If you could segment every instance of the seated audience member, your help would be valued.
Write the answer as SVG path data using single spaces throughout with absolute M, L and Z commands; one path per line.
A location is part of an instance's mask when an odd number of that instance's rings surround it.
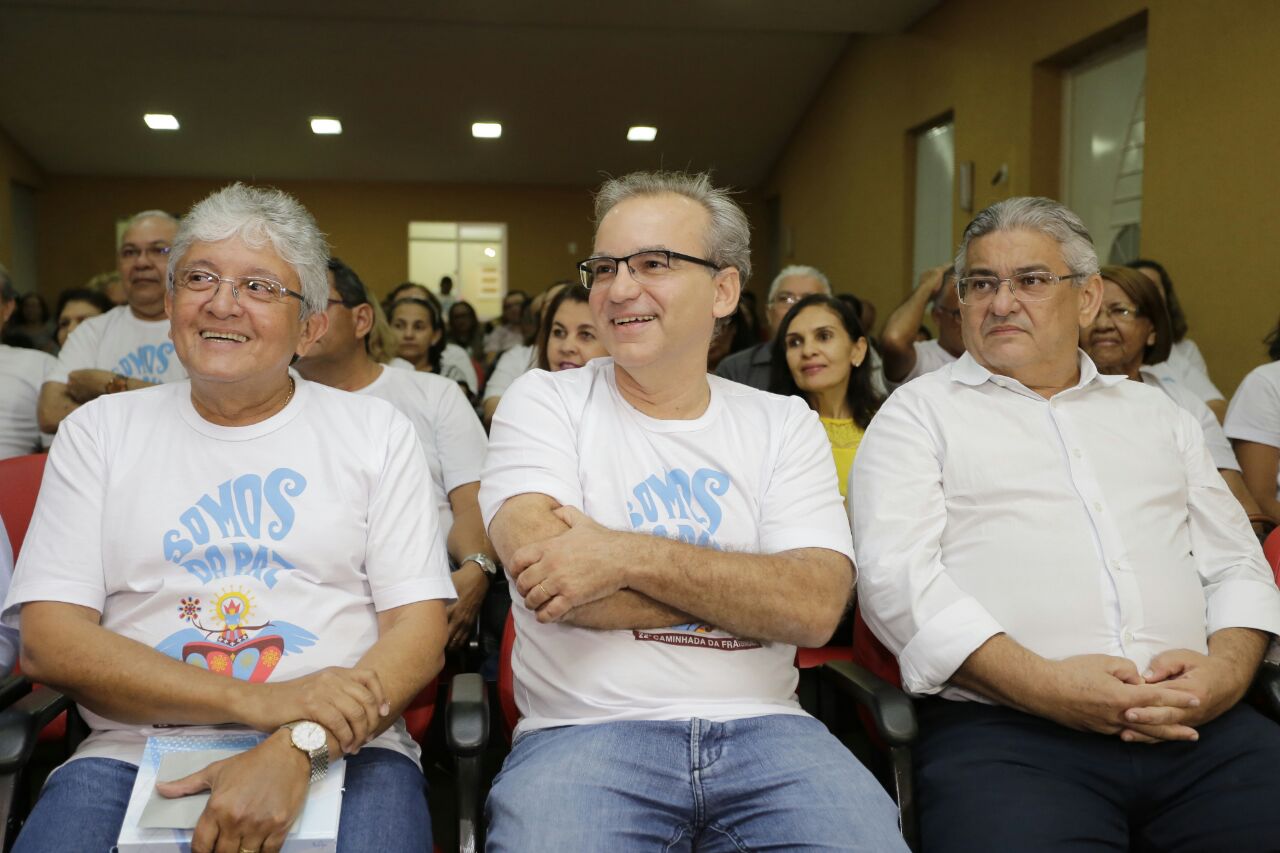
M 1244 482 L 1264 514 L 1280 522 L 1280 409 L 1280 325 L 1267 338 L 1271 363 L 1257 367 L 1248 374 L 1233 395 L 1224 425 L 1224 432 L 1231 441 L 1242 470 Z
M 389 316 L 391 308 L 395 302 L 405 298 L 413 298 L 424 299 L 433 303 L 440 310 L 440 304 L 436 297 L 423 285 L 407 281 L 396 286 L 385 299 L 383 303 L 384 312 Z M 443 314 L 442 310 L 438 312 Z
M 37 403 L 42 385 L 58 368 L 57 358 L 38 349 L 12 346 L 0 342 L 0 459 L 36 452 L 42 446 L 41 432 L 36 417 Z M 0 326 L 4 326 L 17 309 L 20 297 L 10 280 L 6 269 L 0 265 Z
M 127 297 L 121 276 L 118 270 L 96 274 L 86 282 L 85 288 L 91 290 L 102 293 L 113 305 L 122 305 L 127 303 Z
M 3 612 L 6 624 L 22 626 L 22 671 L 75 697 L 92 732 L 69 762 L 53 773 L 15 845 L 17 851 L 107 851 L 116 842 L 146 738 L 257 730 L 268 736 L 256 747 L 157 788 L 162 797 L 211 794 L 194 832 L 193 850 L 278 850 L 313 781 L 338 759 L 347 762 L 337 847 L 342 850 L 429 850 L 430 828 L 418 747 L 406 732 L 399 714 L 442 666 L 446 622 L 442 600 L 453 596 L 426 465 L 411 423 L 392 406 L 289 376 L 292 357 L 305 354 L 326 329 L 325 241 L 308 212 L 284 193 L 234 184 L 195 204 L 176 235 L 166 294 L 175 351 L 191 379 L 86 404 L 67 419 L 51 453 L 38 503 Z
M 485 386 L 482 405 L 482 417 L 485 427 L 489 426 L 502 395 L 517 377 L 539 365 L 539 353 L 543 351 L 535 331 L 534 340 L 530 343 L 513 347 L 502 354 L 498 359 Z M 552 300 L 568 286 L 565 282 L 558 282 L 532 299 L 528 307 L 528 313 L 533 319 L 536 329 L 540 331 L 543 327 L 542 307 Z M 567 283 L 576 286 L 577 282 Z
M 800 301 L 786 314 L 779 327 L 772 357 L 773 378 L 770 389 L 775 393 L 802 397 L 818 415 L 827 434 L 836 466 L 841 496 L 846 497 L 850 469 L 865 430 L 882 400 L 872 387 L 871 369 L 867 359 L 869 346 L 857 314 L 846 301 L 823 294 L 811 294 Z
M 38 413 L 41 430 L 54 433 L 63 419 L 78 407 L 102 395 L 145 388 L 153 384 L 183 380 L 187 377 L 169 336 L 170 323 L 165 311 L 165 286 L 170 248 L 177 229 L 177 220 L 167 212 L 151 210 L 133 216 L 123 231 L 118 253 L 119 272 L 129 301 L 101 315 L 82 322 L 68 338 L 59 355 L 60 368 L 41 389 Z
M 1176 404 L 1196 417 L 1204 433 L 1205 443 L 1215 466 L 1247 514 L 1256 518 L 1254 529 L 1261 533 L 1261 511 L 1246 486 L 1230 443 L 1216 417 L 1203 401 L 1178 381 L 1179 373 L 1170 367 L 1167 360 L 1172 341 L 1171 322 L 1157 285 L 1136 270 L 1122 266 L 1101 267 L 1103 290 L 1101 307 L 1092 323 L 1081 332 L 1081 345 L 1102 375 L 1124 375 L 1133 380 L 1150 384 L 1167 394 Z
M 478 377 L 474 365 L 461 348 L 445 341 L 438 306 L 432 298 L 404 297 L 392 303 L 389 320 L 399 342 L 398 356 L 406 361 L 416 370 L 436 373 L 464 385 L 469 395 L 474 396 L 478 391 Z
M 104 314 L 115 306 L 103 293 L 88 289 L 72 289 L 61 292 L 58 300 L 56 315 L 57 320 L 56 341 L 58 348 L 63 347 L 69 336 L 84 320 Z
M 485 362 L 492 365 L 501 354 L 512 348 L 526 343 L 526 334 L 524 326 L 524 314 L 529 302 L 529 296 L 522 291 L 512 290 L 503 298 L 501 315 L 493 327 L 486 335 L 484 340 Z
M 928 699 L 916 703 L 921 731 L 914 749 L 923 848 L 932 851 L 1201 850 L 1272 851 L 1280 835 L 1280 728 L 1241 700 L 1280 621 L 1280 594 L 1245 515 L 1214 467 L 1195 418 L 1154 387 L 1101 373 L 1077 345 L 1104 299 L 1093 242 L 1077 215 L 1047 198 L 1012 198 L 981 211 L 965 229 L 956 265 L 965 356 L 895 391 L 871 423 L 854 464 L 849 503 L 860 572 L 859 601 L 868 625 L 898 658 L 906 690 Z
M 56 353 L 55 330 L 53 320 L 46 301 L 39 293 L 30 292 L 20 296 L 17 310 L 10 319 L 12 330 L 24 336 L 31 341 L 33 347 L 49 353 Z
M 483 361 L 483 332 L 474 308 L 468 301 L 460 300 L 455 302 L 447 313 L 447 327 L 446 338 L 448 342 L 458 345 L 475 361 Z
M 656 172 L 607 181 L 596 197 L 595 255 L 579 264 L 597 329 L 612 357 L 592 360 L 579 370 L 528 373 L 511 385 L 495 416 L 481 490 L 481 508 L 510 575 L 517 636 L 512 658 L 520 720 L 514 745 L 487 801 L 489 851 L 642 850 L 672 848 L 904 850 L 891 800 L 855 758 L 795 701 L 794 647 L 822 645 L 838 623 L 853 588 L 849 541 L 830 452 L 817 419 L 801 401 L 769 394 L 706 374 L 705 357 L 717 319 L 731 314 L 750 266 L 748 220 L 726 192 L 712 187 L 708 177 Z
M 448 318 L 453 305 L 457 303 L 457 298 L 453 294 L 453 289 L 454 283 L 451 276 L 446 275 L 441 277 L 439 284 L 439 300 L 441 307 L 443 316 Z
M 1186 386 L 1207 404 L 1221 423 L 1226 414 L 1227 403 L 1221 391 L 1213 384 L 1204 358 L 1195 342 L 1187 338 L 1188 324 L 1168 273 L 1162 265 L 1152 260 L 1138 259 L 1126 265 L 1131 268 L 1138 270 L 1159 286 L 1161 295 L 1165 300 L 1172 324 L 1173 344 L 1168 362 L 1171 370 L 1175 371 Z
M 466 642 L 497 567 L 484 528 L 477 501 L 480 472 L 487 442 L 484 430 L 457 383 L 432 373 L 384 367 L 397 345 L 381 311 L 356 273 L 338 258 L 328 261 L 328 330 L 296 364 L 296 369 L 306 380 L 388 401 L 411 420 L 424 451 L 441 532 L 451 559 L 459 568 L 452 576 L 458 598 L 449 608 L 449 648 L 459 648 Z
M 719 364 L 728 356 L 751 347 L 758 343 L 756 332 L 741 302 L 725 323 L 718 324 L 708 352 L 707 369 L 709 373 L 714 373 Z
M 778 325 L 789 309 L 804 296 L 815 293 L 832 294 L 831 285 L 825 274 L 811 266 L 793 265 L 781 270 L 770 285 L 767 300 L 767 315 L 770 334 L 775 337 Z M 723 359 L 716 369 L 715 375 L 762 390 L 768 389 L 771 378 L 771 366 L 772 338 Z
M 588 303 L 588 291 L 577 284 L 561 288 L 544 308 L 535 348 L 537 356 L 536 366 L 540 369 L 553 372 L 583 367 L 590 360 L 608 356 Z
M 884 365 L 884 373 L 887 384 L 894 388 L 955 361 L 965 351 L 960 329 L 959 303 L 955 290 L 954 268 L 938 267 L 924 271 L 912 293 L 889 317 L 880 338 L 880 347 Z M 928 309 L 939 333 L 936 340 L 920 340 L 921 322 Z

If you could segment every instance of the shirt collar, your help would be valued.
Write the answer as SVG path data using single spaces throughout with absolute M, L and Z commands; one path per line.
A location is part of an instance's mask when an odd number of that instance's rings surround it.
M 953 381 L 972 386 L 979 386 L 989 381 L 995 381 L 1003 387 L 1011 385 L 1032 392 L 1015 379 L 994 374 L 980 364 L 966 351 L 951 367 L 951 377 Z M 1103 375 L 1098 372 L 1096 366 L 1084 351 L 1077 349 L 1080 378 L 1073 390 L 1085 388 L 1095 381 L 1107 387 L 1115 385 L 1127 379 L 1125 375 Z

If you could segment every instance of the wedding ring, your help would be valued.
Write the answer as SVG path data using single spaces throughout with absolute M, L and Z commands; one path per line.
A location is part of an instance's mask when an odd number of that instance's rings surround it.
M 540 581 L 536 586 L 541 589 L 548 600 L 553 597 L 551 593 L 548 592 Z

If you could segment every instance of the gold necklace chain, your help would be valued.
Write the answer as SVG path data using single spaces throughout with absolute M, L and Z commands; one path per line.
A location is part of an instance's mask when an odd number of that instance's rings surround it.
M 292 375 L 289 376 L 290 386 L 289 391 L 281 408 L 287 407 L 294 393 L 296 384 Z

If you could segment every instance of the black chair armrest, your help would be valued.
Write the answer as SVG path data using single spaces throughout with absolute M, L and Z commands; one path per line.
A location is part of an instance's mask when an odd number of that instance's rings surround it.
M 446 706 L 446 722 L 448 747 L 453 754 L 459 756 L 470 756 L 479 754 L 487 745 L 489 734 L 489 711 L 487 690 L 482 677 L 477 673 L 460 673 L 452 679 Z
M 918 727 L 912 700 L 904 691 L 876 676 L 862 667 L 847 661 L 829 661 L 822 666 L 823 677 L 870 712 L 879 735 L 890 746 L 905 746 L 914 742 L 918 734 Z
M 20 698 L 28 694 L 31 690 L 33 685 L 26 677 L 20 674 L 14 673 L 0 680 L 0 708 L 7 707 Z
M 1280 665 L 1269 662 L 1263 662 L 1259 668 L 1250 691 L 1261 697 L 1263 705 L 1263 711 L 1276 722 L 1280 722 Z
M 34 749 L 40 731 L 61 713 L 73 707 L 72 700 L 48 686 L 39 686 L 0 712 L 0 775 L 12 774 L 24 766 Z

